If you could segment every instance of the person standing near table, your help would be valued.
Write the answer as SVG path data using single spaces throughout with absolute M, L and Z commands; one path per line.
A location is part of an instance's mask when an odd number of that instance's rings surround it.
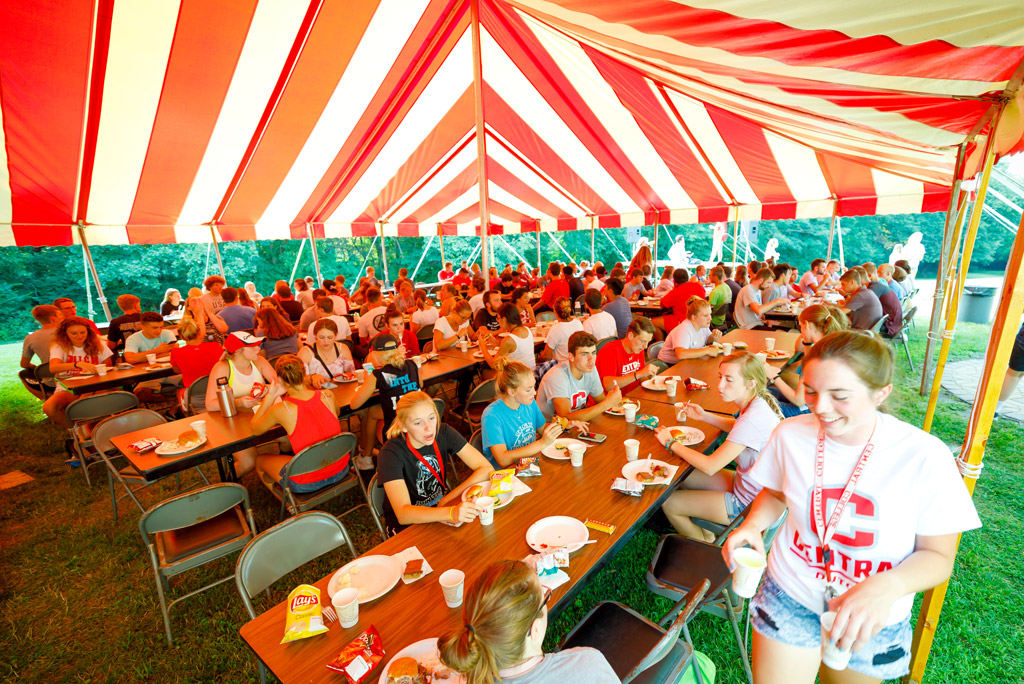
M 546 655 L 542 649 L 548 622 L 547 604 L 551 591 L 542 586 L 535 570 L 520 560 L 505 560 L 487 566 L 475 580 L 467 585 L 460 626 L 439 638 L 438 647 L 441 659 L 449 668 L 466 676 L 466 684 L 491 684 L 499 681 L 514 684 L 617 684 L 621 681 L 599 650 L 583 647 L 566 649 Z
M 51 373 L 79 372 L 92 374 L 96 372 L 96 366 L 102 364 L 109 366 L 112 352 L 86 320 L 77 316 L 63 319 L 55 330 L 49 353 L 49 369 Z M 69 427 L 64 411 L 67 406 L 78 398 L 58 381 L 54 393 L 43 403 L 42 410 L 54 423 L 63 428 Z
M 753 277 L 749 284 L 742 288 L 736 300 L 734 312 L 734 319 L 738 327 L 746 329 L 773 330 L 770 326 L 766 325 L 763 318 L 764 314 L 784 304 L 789 302 L 788 298 L 781 298 L 765 301 L 773 285 L 774 279 L 773 271 L 767 268 L 761 268 Z
M 623 291 L 623 285 L 621 280 L 611 276 L 606 283 L 603 291 L 605 302 L 602 310 L 612 315 L 616 324 L 616 337 L 620 339 L 624 337 L 632 318 L 632 314 L 628 300 L 621 296 Z
M 242 305 L 238 302 L 238 291 L 234 288 L 226 287 L 220 291 L 224 304 L 219 315 L 228 325 L 228 332 L 253 329 L 256 310 Z
M 658 370 L 655 366 L 646 364 L 646 351 L 654 335 L 654 327 L 649 319 L 639 316 L 630 323 L 625 338 L 606 343 L 596 355 L 596 368 L 605 391 L 609 392 L 618 387 L 624 393 L 628 393 L 637 387 L 641 381 L 654 376 Z
M 656 317 L 653 321 L 654 325 L 665 333 L 669 333 L 687 317 L 688 305 L 690 298 L 695 296 L 701 299 L 705 299 L 705 292 L 703 286 L 697 282 L 690 279 L 689 274 L 685 268 L 678 268 L 673 271 L 674 288 L 661 298 L 661 308 L 670 309 L 672 313 Z
M 728 309 L 732 301 L 733 294 L 732 290 L 725 281 L 725 268 L 721 266 L 716 266 L 710 270 L 709 278 L 713 288 L 708 295 L 708 301 L 711 307 L 712 313 L 721 307 L 726 307 L 716 316 L 712 315 L 711 325 L 717 328 L 721 328 L 725 325 L 726 319 L 725 309 Z
M 480 514 L 476 503 L 461 501 L 462 492 L 471 485 L 487 481 L 493 469 L 481 453 L 469 444 L 465 438 L 449 425 L 442 423 L 433 400 L 423 391 L 411 391 L 398 400 L 394 407 L 395 419 L 386 435 L 388 439 L 380 451 L 376 476 L 385 490 L 384 515 L 385 528 L 390 536 L 413 524 L 436 522 L 471 522 Z M 457 456 L 473 471 L 468 478 L 453 489 L 449 490 L 445 473 L 445 459 Z
M 224 303 L 221 293 L 226 284 L 225 280 L 222 276 L 216 275 L 211 275 L 204 280 L 203 285 L 205 292 L 201 297 L 208 308 L 213 314 L 218 314 L 223 307 Z
M 564 431 L 558 423 L 550 423 L 545 427 L 546 420 L 536 402 L 536 385 L 532 369 L 521 363 L 502 359 L 495 380 L 498 398 L 484 409 L 481 420 L 483 454 L 495 469 L 509 467 L 517 459 L 535 455 L 551 444 Z
M 714 344 L 721 336 L 721 330 L 711 330 L 711 305 L 708 301 L 692 296 L 689 302 L 687 319 L 673 329 L 666 338 L 658 355 L 659 360 L 671 366 L 682 360 L 716 356 L 720 350 Z
M 595 366 L 597 340 L 590 334 L 581 331 L 572 335 L 568 342 L 569 360 L 550 369 L 543 377 L 540 384 L 537 401 L 543 414 L 549 418 L 555 414 L 571 420 L 588 421 L 620 403 L 623 394 L 617 386 L 606 394 Z M 594 403 L 588 407 L 591 398 Z
M 754 499 L 761 487 L 750 475 L 750 471 L 782 416 L 775 400 L 767 391 L 767 379 L 764 366 L 752 353 L 741 351 L 724 358 L 719 367 L 718 391 L 723 400 L 734 404 L 740 409 L 738 418 L 707 412 L 695 402 L 687 402 L 685 410 L 688 417 L 703 421 L 727 433 L 725 442 L 709 456 L 681 444 L 682 438 L 674 436 L 666 426 L 656 430 L 655 436 L 669 451 L 694 466 L 695 470 L 683 483 L 682 488 L 673 493 L 661 509 L 679 534 L 705 541 L 713 541 L 714 535 L 693 523 L 691 518 L 695 517 L 727 525 Z M 736 464 L 735 472 L 724 469 L 732 461 Z
M 584 296 L 584 302 L 590 315 L 583 323 L 583 330 L 593 336 L 598 340 L 617 337 L 617 330 L 615 318 L 609 312 L 601 310 L 602 302 L 602 296 L 600 291 L 593 289 L 588 289 Z
M 763 553 L 762 532 L 788 509 L 788 514 L 769 556 L 767 572 L 750 606 L 754 635 L 752 664 L 755 682 L 811 684 L 820 673 L 826 682 L 878 682 L 901 677 L 909 671 L 912 631 L 910 619 L 915 594 L 946 582 L 953 568 L 958 535 L 981 526 L 973 503 L 946 443 L 878 409 L 892 391 L 893 351 L 878 335 L 842 330 L 826 336 L 808 351 L 804 364 L 804 381 L 811 414 L 788 419 L 777 427 L 749 475 L 763 486 L 743 523 L 727 538 L 721 553 L 730 566 L 734 550 L 747 545 Z M 821 665 L 819 615 L 827 609 L 837 613 L 830 635 L 840 648 L 854 651 L 847 670 L 839 673 Z

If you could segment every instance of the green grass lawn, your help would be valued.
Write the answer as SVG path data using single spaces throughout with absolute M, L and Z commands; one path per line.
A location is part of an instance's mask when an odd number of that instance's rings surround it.
M 22 389 L 16 378 L 19 345 L 0 345 L 0 438 L 1 472 L 21 469 L 36 480 L 0 493 L 0 680 L 26 682 L 224 682 L 259 681 L 253 659 L 237 634 L 246 614 L 232 582 L 176 606 L 172 614 L 176 642 L 166 645 L 151 571 L 137 530 L 138 510 L 126 508 L 117 523 L 112 520 L 104 472 L 92 469 L 98 484 L 87 490 L 81 473 L 63 466 L 62 435 L 43 418 L 38 401 Z M 985 527 L 964 537 L 926 675 L 927 682 L 1021 682 L 1024 625 L 1021 517 L 1024 508 L 1021 486 L 1023 429 L 1015 423 L 997 420 L 990 438 L 984 474 L 974 495 Z M 657 619 L 670 604 L 646 591 L 643 577 L 658 537 L 644 528 L 549 627 L 549 643 L 557 640 L 599 600 L 615 599 Z M 717 663 L 719 683 L 744 680 L 728 624 L 703 614 L 690 626 L 697 646 Z M 903 358 L 888 409 L 911 423 L 921 425 L 926 401 L 916 393 L 920 376 L 909 371 Z M 949 444 L 960 444 L 967 424 L 967 405 L 945 395 L 940 402 L 933 432 Z M 981 355 L 987 343 L 988 327 L 963 323 L 958 329 L 950 361 Z M 255 479 L 246 478 L 260 530 L 277 522 L 277 503 Z M 323 577 L 340 559 L 330 558 L 298 570 L 264 606 L 281 598 L 291 584 Z M 368 515 L 358 512 L 345 519 L 360 550 L 370 549 L 374 535 Z M 232 570 L 231 560 L 186 577 L 174 589 L 192 588 Z M 145 490 L 142 501 L 151 503 L 174 492 L 168 484 Z M 923 355 L 922 318 L 912 340 L 912 353 L 919 368 Z M 340 514 L 343 505 L 327 509 Z

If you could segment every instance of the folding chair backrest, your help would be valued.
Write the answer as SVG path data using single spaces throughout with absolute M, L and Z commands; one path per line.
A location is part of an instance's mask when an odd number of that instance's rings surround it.
M 368 485 L 368 491 L 371 505 L 378 516 L 383 517 L 384 513 L 384 501 L 386 497 L 386 493 L 382 483 L 379 480 L 378 475 L 374 473 Z
M 421 344 L 421 348 L 426 341 L 432 341 L 434 328 L 434 324 L 430 324 L 420 328 L 417 332 L 417 337 Z
M 691 618 L 710 587 L 709 579 L 704 579 L 701 583 L 693 588 L 686 594 L 684 607 L 660 640 L 628 674 L 623 678 L 622 682 L 628 682 L 666 657 L 678 640 L 684 626 Z
M 430 340 L 421 345 L 421 353 L 426 354 L 432 353 L 434 349 L 434 345 L 433 340 Z
M 598 341 L 596 349 L 599 352 L 604 345 L 616 339 L 616 337 L 612 336 L 610 337 L 604 338 Z
M 357 444 L 357 439 L 355 435 L 349 432 L 344 432 L 308 446 L 290 459 L 286 467 L 286 476 L 291 477 L 316 471 L 331 465 L 354 451 Z
M 476 403 L 489 402 L 496 398 L 497 394 L 495 379 L 489 379 L 478 385 L 472 390 L 466 402 L 467 406 Z
M 888 314 L 883 314 L 870 328 L 870 332 L 879 332 L 882 326 L 888 319 Z
M 236 566 L 236 583 L 250 616 L 254 618 L 255 614 L 250 598 L 272 585 L 277 580 L 310 561 L 348 542 L 348 534 L 344 526 L 337 518 L 323 511 L 309 511 L 285 520 L 260 534 L 248 544 L 239 556 Z
M 438 397 L 434 397 L 433 401 L 437 410 L 439 418 L 443 420 L 445 412 L 446 405 L 443 399 Z
M 115 391 L 80 398 L 67 406 L 65 410 L 65 415 L 69 423 L 73 424 L 78 422 L 92 420 L 136 408 L 140 405 L 138 399 L 133 393 L 122 391 Z
M 482 438 L 482 429 L 478 429 L 473 432 L 470 441 L 470 445 L 476 449 L 481 453 L 483 453 Z
M 50 370 L 48 362 L 37 366 L 33 369 L 34 377 L 41 382 L 52 381 L 54 377 L 54 373 Z
M 901 331 L 905 330 L 912 322 L 915 316 L 917 311 L 917 307 L 915 306 L 904 312 L 903 318 L 901 323 L 900 330 Z
M 145 512 L 139 520 L 139 529 L 145 545 L 149 544 L 149 535 L 184 528 L 215 517 L 236 506 L 242 504 L 248 511 L 249 505 L 248 492 L 244 486 L 234 483 L 218 483 L 176 496 L 158 503 Z
M 190 412 L 194 414 L 205 409 L 205 399 L 210 377 L 209 375 L 205 375 L 194 381 L 185 391 L 185 403 Z
M 114 449 L 110 441 L 113 437 L 158 425 L 167 422 L 163 415 L 148 409 L 133 409 L 104 419 L 93 429 L 92 440 L 95 448 L 104 453 L 108 453 Z
M 647 355 L 647 359 L 650 361 L 656 360 L 658 357 L 662 348 L 663 348 L 664 342 L 657 342 L 648 346 Z

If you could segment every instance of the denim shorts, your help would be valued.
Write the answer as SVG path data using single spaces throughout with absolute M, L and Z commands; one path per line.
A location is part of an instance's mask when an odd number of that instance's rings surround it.
M 776 583 L 770 574 L 766 574 L 758 592 L 750 601 L 750 616 L 754 629 L 761 635 L 792 646 L 821 649 L 821 629 L 819 615 L 809 610 L 786 594 Z M 848 668 L 871 677 L 887 680 L 901 677 L 909 672 L 912 632 L 909 617 L 899 623 L 885 627 L 877 634 L 859 651 L 853 653 Z
M 725 506 L 728 518 L 730 522 L 736 518 L 745 508 L 736 495 L 731 492 L 725 492 Z

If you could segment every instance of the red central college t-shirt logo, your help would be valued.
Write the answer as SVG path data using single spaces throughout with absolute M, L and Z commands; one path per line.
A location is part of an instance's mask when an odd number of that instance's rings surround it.
M 589 395 L 586 391 L 578 391 L 570 396 L 571 406 L 572 410 L 577 410 L 583 408 L 586 404 L 587 399 Z
M 872 548 L 876 542 L 874 530 L 858 528 L 858 521 L 872 521 L 877 520 L 877 505 L 873 499 L 854 492 L 851 497 L 840 522 L 840 530 L 848 526 L 850 534 L 845 534 L 841 531 L 837 531 L 832 538 L 833 543 L 852 548 Z M 835 505 L 841 498 L 843 491 L 842 487 L 822 489 L 822 503 L 824 519 L 827 525 Z M 813 499 L 808 509 L 808 514 L 810 518 L 810 527 L 813 533 L 820 536 L 814 516 Z M 844 519 L 847 525 L 842 525 Z

